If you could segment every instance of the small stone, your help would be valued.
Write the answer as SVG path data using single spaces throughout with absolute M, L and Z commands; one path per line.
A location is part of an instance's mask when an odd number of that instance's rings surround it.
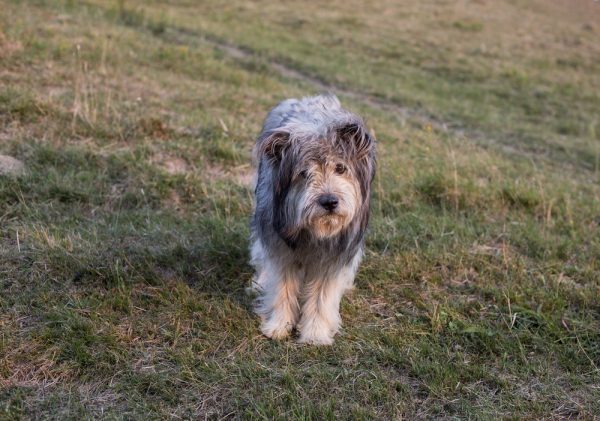
M 10 156 L 4 155 L 0 155 L 0 175 L 12 175 L 16 176 L 23 175 L 25 171 L 25 167 L 23 162 L 14 158 Z

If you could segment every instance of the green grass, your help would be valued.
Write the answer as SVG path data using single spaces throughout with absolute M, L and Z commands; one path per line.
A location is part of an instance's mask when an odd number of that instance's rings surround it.
M 456 4 L 431 2 L 318 3 L 176 2 L 98 1 L 0 1 L 0 153 L 22 159 L 28 171 L 19 178 L 0 176 L 0 419 L 163 419 L 167 418 L 324 419 L 464 418 L 479 419 L 594 418 L 600 411 L 600 183 L 598 8 L 592 3 L 524 2 Z M 365 259 L 352 294 L 342 300 L 343 329 L 332 347 L 301 346 L 290 340 L 275 342 L 262 337 L 245 290 L 252 276 L 247 250 L 252 199 L 250 150 L 267 110 L 283 98 L 311 94 L 325 87 L 337 92 L 348 107 L 365 116 L 378 140 L 379 159 Z

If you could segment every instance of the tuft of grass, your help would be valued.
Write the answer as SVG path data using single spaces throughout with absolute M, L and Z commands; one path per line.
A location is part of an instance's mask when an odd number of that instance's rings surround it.
M 30 92 L 25 92 L 9 88 L 11 87 L 0 90 L 0 112 L 7 123 L 10 121 L 18 121 L 24 123 L 34 121 L 39 117 L 50 113 L 51 109 L 44 104 L 34 98 Z
M 484 26 L 481 22 L 469 21 L 455 21 L 452 25 L 453 27 L 462 31 L 469 32 L 478 32 L 482 31 Z

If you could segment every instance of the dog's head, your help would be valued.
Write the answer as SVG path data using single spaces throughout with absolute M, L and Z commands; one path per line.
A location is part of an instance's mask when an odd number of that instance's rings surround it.
M 370 195 L 370 186 L 375 172 L 375 143 L 360 119 L 357 119 L 334 124 L 321 134 L 297 130 L 293 127 L 285 127 L 265 133 L 259 143 L 260 147 L 259 153 L 265 157 L 273 172 L 273 227 L 289 246 L 294 247 L 303 232 L 314 239 L 321 240 L 343 235 L 349 239 L 361 236 L 368 222 Z

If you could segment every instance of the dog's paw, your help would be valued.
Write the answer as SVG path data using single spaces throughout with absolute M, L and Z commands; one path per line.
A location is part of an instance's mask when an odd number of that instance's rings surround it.
M 333 338 L 334 334 L 330 329 L 324 326 L 320 326 L 316 324 L 303 325 L 305 326 L 300 327 L 300 336 L 298 340 L 299 343 L 311 344 L 316 345 L 330 345 L 334 342 Z
M 301 343 L 315 345 L 332 345 L 334 341 L 332 335 L 325 335 L 303 334 L 301 333 L 297 343 Z
M 261 325 L 261 331 L 266 337 L 277 340 L 286 338 L 291 332 L 293 328 L 292 323 L 288 322 L 279 322 L 271 320 L 265 320 Z

